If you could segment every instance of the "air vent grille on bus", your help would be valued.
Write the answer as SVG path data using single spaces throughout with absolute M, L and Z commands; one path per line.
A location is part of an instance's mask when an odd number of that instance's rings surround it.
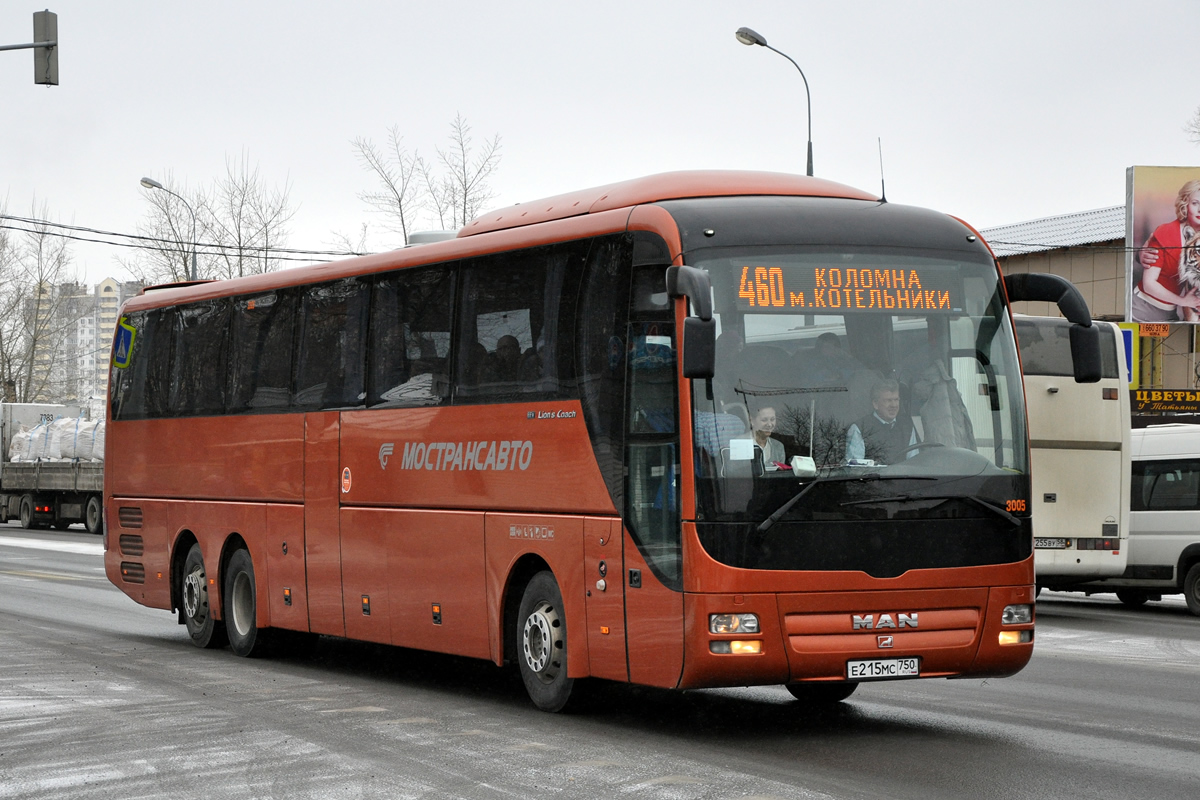
M 128 583 L 144 584 L 145 580 L 145 568 L 142 563 L 134 562 L 121 562 L 121 572 L 123 580 Z
M 144 549 L 144 544 L 143 539 L 140 535 L 122 534 L 119 538 L 119 547 L 122 554 L 128 556 L 139 557 L 143 555 Z
M 118 516 L 120 526 L 124 528 L 135 529 L 140 529 L 143 524 L 143 513 L 141 507 L 119 507 Z

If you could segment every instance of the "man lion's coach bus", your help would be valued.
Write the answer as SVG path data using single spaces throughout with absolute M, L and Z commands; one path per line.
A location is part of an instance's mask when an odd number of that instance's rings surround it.
M 698 172 L 665 174 L 510 207 L 478 218 L 450 240 L 352 260 L 243 278 L 151 290 L 125 304 L 114 346 L 105 491 L 107 575 L 142 605 L 175 610 L 195 644 L 255 656 L 290 631 L 310 632 L 516 664 L 537 707 L 563 709 L 579 679 L 594 678 L 676 688 L 780 683 L 807 702 L 841 701 L 862 681 L 896 678 L 1002 676 L 1021 670 L 1032 654 L 1034 585 L 1025 404 L 1008 302 L 1019 299 L 1059 300 L 1083 352 L 1096 349 L 1086 308 L 1071 285 L 1047 275 L 1003 279 L 989 250 L 970 227 L 942 214 L 901 206 L 825 180 L 767 173 Z

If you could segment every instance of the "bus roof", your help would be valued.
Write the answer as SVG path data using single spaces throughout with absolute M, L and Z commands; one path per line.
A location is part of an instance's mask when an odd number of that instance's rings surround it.
M 708 170 L 667 172 L 519 204 L 483 214 L 463 227 L 458 234 L 460 238 L 478 234 L 671 199 L 751 195 L 812 196 L 878 201 L 875 195 L 825 179 L 773 172 Z

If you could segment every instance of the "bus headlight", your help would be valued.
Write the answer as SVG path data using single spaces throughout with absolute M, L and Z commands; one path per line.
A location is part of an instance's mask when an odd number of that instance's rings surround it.
M 1033 622 L 1033 610 L 1031 605 L 1009 605 L 1004 608 L 1002 615 L 1002 624 L 1008 625 L 1019 624 L 1027 624 Z
M 719 634 L 748 633 L 753 634 L 759 633 L 759 622 L 756 614 L 710 614 L 709 625 L 710 633 Z

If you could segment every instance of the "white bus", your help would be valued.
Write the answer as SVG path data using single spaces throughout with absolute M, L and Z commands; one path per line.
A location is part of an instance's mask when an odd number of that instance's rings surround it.
M 1200 425 L 1165 424 L 1132 431 L 1132 483 L 1128 564 L 1122 576 L 1091 584 L 1085 589 L 1089 594 L 1114 591 L 1125 605 L 1136 608 L 1149 600 L 1160 600 L 1164 594 L 1183 593 L 1191 613 L 1200 617 Z
M 1032 503 L 1036 581 L 1039 587 L 1055 590 L 1070 590 L 1083 582 L 1125 574 L 1128 556 L 1130 477 L 1130 398 L 1122 368 L 1125 358 L 1121 330 L 1112 323 L 1096 321 L 1101 337 L 1102 377 L 1098 383 L 1075 383 L 1068 321 L 1060 318 L 1014 316 L 1025 382 L 1029 431 L 1031 443 Z

